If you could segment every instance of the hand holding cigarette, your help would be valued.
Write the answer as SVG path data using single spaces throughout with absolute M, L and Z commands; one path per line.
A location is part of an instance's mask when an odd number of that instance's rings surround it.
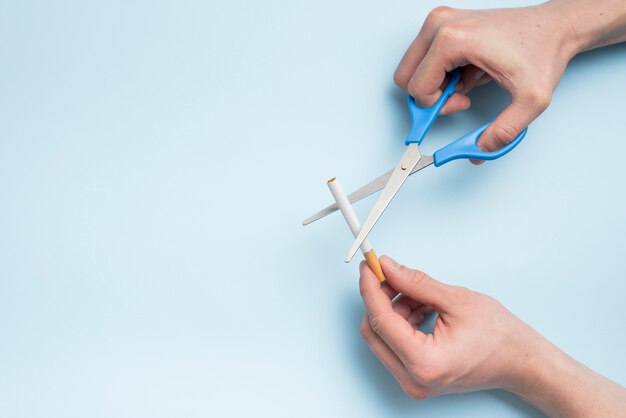
M 384 255 L 381 262 L 387 278 L 385 286 L 381 286 L 365 263 L 361 263 L 360 289 L 367 312 L 361 324 L 361 334 L 377 357 L 391 372 L 407 394 L 417 400 L 448 393 L 456 393 L 495 388 L 508 390 L 552 417 L 600 417 L 609 418 L 626 417 L 626 389 L 589 369 L 560 350 L 528 325 L 516 317 L 497 301 L 489 296 L 461 287 L 444 284 L 419 271 L 402 266 Z M 433 334 L 425 334 L 417 328 L 426 314 L 434 311 L 438 313 Z

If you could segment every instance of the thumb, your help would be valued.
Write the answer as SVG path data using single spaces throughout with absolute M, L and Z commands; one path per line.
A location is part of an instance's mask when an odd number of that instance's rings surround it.
M 479 139 L 477 145 L 480 150 L 490 152 L 497 151 L 510 143 L 534 120 L 547 108 L 550 100 L 549 96 L 543 97 L 538 97 L 519 99 L 514 96 L 511 103 L 488 127 L 483 133 Z
M 388 256 L 383 256 L 380 259 L 385 275 L 391 287 L 414 300 L 428 306 L 433 306 L 436 310 L 446 312 L 455 305 L 455 296 L 454 287 L 442 283 L 430 277 L 426 273 L 408 268 L 399 264 Z

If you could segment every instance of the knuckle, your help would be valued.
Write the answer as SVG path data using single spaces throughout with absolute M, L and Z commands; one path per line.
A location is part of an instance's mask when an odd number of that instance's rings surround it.
M 369 341 L 372 335 L 372 330 L 368 321 L 365 317 L 360 325 L 359 331 L 361 336 L 365 341 Z
M 518 134 L 517 130 L 511 125 L 507 123 L 503 122 L 498 124 L 493 127 L 493 135 L 496 142 L 500 147 L 504 146 L 512 142 Z
M 415 77 L 413 77 L 408 81 L 406 89 L 409 94 L 415 99 L 417 103 L 424 107 L 429 107 L 433 105 L 437 100 L 437 96 L 432 94 L 430 95 L 423 94 L 425 88 L 419 83 L 423 83 L 422 79 Z
M 526 98 L 530 105 L 542 111 L 546 109 L 550 105 L 552 98 L 552 93 L 547 89 L 537 87 L 530 90 L 526 93 Z
M 427 389 L 416 386 L 410 386 L 412 387 L 403 388 L 403 389 L 407 394 L 409 397 L 415 400 L 422 400 L 427 399 L 430 395 L 428 390 Z
M 411 368 L 412 374 L 416 377 L 418 381 L 426 385 L 436 385 L 441 379 L 442 375 L 440 371 L 436 366 L 432 365 L 426 366 L 423 365 L 419 366 L 414 366 Z
M 407 78 L 399 69 L 394 72 L 393 76 L 393 80 L 395 84 L 399 87 L 403 89 L 406 89 L 408 82 Z
M 369 323 L 373 332 L 380 335 L 384 327 L 384 318 L 379 314 L 375 314 L 377 315 L 371 315 L 369 319 Z
M 440 42 L 442 42 L 446 44 L 460 41 L 466 38 L 466 32 L 463 26 L 455 23 L 444 23 L 438 31 L 437 36 Z
M 475 293 L 469 289 L 465 287 L 461 286 L 453 286 L 452 288 L 452 292 L 458 301 L 466 301 L 470 300 Z
M 421 96 L 419 92 L 420 88 L 419 90 L 418 81 L 414 79 L 416 78 L 411 78 L 407 83 L 407 84 L 406 88 L 408 93 L 412 96 L 419 102 L 421 102 Z
M 409 283 L 410 283 L 412 287 L 419 287 L 423 285 L 429 277 L 423 272 L 418 270 L 410 270 L 409 277 Z
M 452 286 L 450 294 L 451 302 L 460 309 L 467 310 L 472 308 L 479 298 L 477 293 L 467 288 L 459 286 Z
M 430 11 L 426 19 L 426 24 L 432 24 L 436 25 L 441 22 L 449 16 L 453 10 L 452 8 L 445 6 L 438 6 Z

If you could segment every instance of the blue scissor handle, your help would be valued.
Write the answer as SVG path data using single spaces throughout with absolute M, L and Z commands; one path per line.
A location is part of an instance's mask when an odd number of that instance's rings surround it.
M 428 108 L 423 108 L 417 105 L 414 98 L 408 95 L 408 106 L 410 111 L 412 122 L 412 127 L 405 141 L 406 146 L 413 143 L 421 144 L 424 137 L 439 114 L 442 108 L 448 99 L 454 92 L 457 84 L 460 79 L 460 71 L 457 68 L 450 73 L 450 80 L 447 86 L 435 104 Z
M 486 128 L 491 124 L 493 119 L 484 125 L 460 138 L 435 152 L 433 156 L 434 160 L 434 165 L 438 167 L 450 161 L 463 158 L 481 160 L 492 160 L 497 159 L 508 153 L 520 143 L 527 133 L 528 128 L 525 128 L 513 141 L 497 151 L 491 152 L 486 152 L 479 150 L 476 144 L 479 138 Z

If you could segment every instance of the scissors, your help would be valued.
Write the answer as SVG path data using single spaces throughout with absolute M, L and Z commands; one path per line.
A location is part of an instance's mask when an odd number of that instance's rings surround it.
M 460 72 L 457 68 L 450 73 L 450 81 L 435 104 L 428 108 L 423 108 L 417 105 L 413 97 L 408 96 L 408 105 L 412 121 L 412 127 L 405 141 L 407 148 L 396 167 L 348 195 L 349 202 L 353 203 L 370 195 L 383 188 L 383 190 L 361 229 L 344 261 L 349 262 L 381 216 L 384 211 L 409 176 L 431 165 L 439 167 L 451 161 L 458 159 L 493 160 L 502 157 L 518 145 L 526 135 L 527 128 L 522 131 L 515 139 L 504 147 L 494 152 L 481 151 L 477 146 L 478 139 L 491 123 L 493 119 L 482 126 L 445 146 L 436 151 L 432 156 L 420 154 L 419 146 L 445 104 L 452 95 L 460 78 Z M 327 215 L 337 210 L 337 205 L 333 204 L 303 221 L 304 226 Z

